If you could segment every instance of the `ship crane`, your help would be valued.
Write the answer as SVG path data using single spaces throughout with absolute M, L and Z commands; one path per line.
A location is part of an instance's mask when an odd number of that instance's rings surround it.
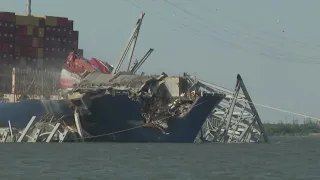
M 142 65 L 151 54 L 152 53 L 154 49 L 150 48 L 148 52 L 144 55 L 144 57 L 133 66 L 130 72 L 134 73 L 135 74 Z
M 27 0 L 27 15 L 30 16 L 31 16 L 31 0 Z
M 150 55 L 153 51 L 152 47 L 141 60 L 136 64 L 134 64 L 133 68 L 130 69 L 131 64 L 136 44 L 140 30 L 141 25 L 144 17 L 145 13 L 141 13 L 141 14 L 134 28 L 130 37 L 127 45 L 124 50 L 121 54 L 120 58 L 118 62 L 114 67 L 112 71 L 112 74 L 115 74 L 119 72 L 124 60 L 126 56 L 130 49 L 130 53 L 128 57 L 128 61 L 127 72 L 131 72 L 133 73 L 137 72 L 137 71 Z

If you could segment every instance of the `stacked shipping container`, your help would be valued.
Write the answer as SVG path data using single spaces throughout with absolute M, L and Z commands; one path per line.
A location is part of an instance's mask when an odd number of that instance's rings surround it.
M 12 69 L 11 71 L 9 67 L 11 67 L 13 63 L 14 58 L 14 54 L 15 22 L 15 14 L 13 13 L 0 13 L 0 89 L 1 93 L 6 93 L 11 91 L 12 81 L 11 75 Z
M 7 91 L 4 93 L 11 93 L 7 92 L 12 86 L 11 73 L 7 73 L 3 74 L 4 70 L 13 67 L 37 69 L 43 70 L 48 69 L 58 69 L 58 73 L 61 70 L 68 54 L 72 50 L 77 50 L 81 55 L 84 51 L 78 48 L 78 44 L 79 32 L 73 30 L 73 21 L 63 17 L 43 16 L 44 17 L 32 16 L 16 15 L 15 13 L 7 12 L 0 12 L 0 84 L 7 87 L 0 87 L 0 92 Z M 16 76 L 18 84 L 28 84 L 28 82 L 20 82 L 25 74 L 21 75 L 21 79 L 19 73 Z M 24 89 L 24 87 L 19 88 L 17 86 L 16 89 Z
M 73 21 L 66 18 L 58 17 L 50 17 L 49 16 L 45 17 L 46 21 L 45 20 L 44 42 L 44 47 L 45 45 L 44 54 L 44 59 L 46 64 L 47 62 L 47 66 L 52 67 L 54 67 L 58 64 L 55 62 L 60 62 L 59 64 L 60 68 L 65 61 L 68 54 L 71 50 L 77 50 L 78 48 L 78 39 L 79 35 L 78 31 L 74 31 L 73 28 Z
M 79 32 L 73 30 L 73 21 L 63 17 L 43 16 L 44 17 L 32 16 L 16 15 L 15 13 L 7 12 L 0 12 L 0 56 L 1 64 L 34 68 L 46 69 L 51 68 L 61 68 L 69 52 L 74 49 L 81 53 L 83 50 L 78 50 L 78 44 Z
M 14 48 L 15 28 L 15 14 L 13 13 L 0 13 L 0 59 L 6 64 L 12 64 L 12 60 L 14 59 Z

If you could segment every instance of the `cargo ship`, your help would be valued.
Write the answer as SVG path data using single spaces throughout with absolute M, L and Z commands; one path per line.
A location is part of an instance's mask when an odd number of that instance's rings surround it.
M 153 50 L 152 47 L 142 59 L 131 66 L 132 56 L 144 15 L 142 12 L 129 39 L 129 42 L 115 67 L 111 67 L 109 64 L 98 61 L 87 60 L 78 56 L 73 51 L 69 56 L 63 71 L 66 71 L 73 75 L 78 77 L 77 81 L 68 94 L 68 99 L 72 104 L 76 124 L 80 136 L 88 141 L 103 142 L 103 141 L 120 142 L 194 142 L 197 135 L 208 116 L 223 99 L 226 95 L 219 93 L 208 94 L 199 92 L 189 92 L 188 90 L 193 85 L 188 83 L 187 79 L 180 77 L 169 76 L 163 73 L 159 76 L 143 75 L 136 74 L 137 71 L 146 60 Z M 129 63 L 126 71 L 120 71 L 123 62 L 130 48 Z
M 182 77 L 171 77 L 164 74 L 157 76 L 151 76 L 139 75 L 127 72 L 120 72 L 115 75 L 111 74 L 103 74 L 98 72 L 88 74 L 73 90 L 67 98 L 72 102 L 75 114 L 75 119 L 80 137 L 84 138 L 88 141 L 103 142 L 103 141 L 122 142 L 193 142 L 202 126 L 208 116 L 223 99 L 226 95 L 219 93 L 208 94 L 201 92 L 189 92 L 188 90 L 192 85 L 187 83 L 186 79 Z M 90 134 L 85 137 L 84 134 Z
M 12 12 L 0 12 L 0 85 L 0 90 L 1 94 L 14 94 L 18 96 L 22 94 L 26 94 L 30 97 L 48 95 L 55 95 L 59 94 L 61 70 L 65 63 L 65 59 L 72 50 L 76 50 L 79 55 L 83 55 L 83 50 L 78 48 L 79 31 L 73 30 L 74 21 L 65 17 L 45 16 L 23 15 L 19 15 Z M 13 80 L 13 71 L 15 75 Z
M 78 131 L 80 137 L 87 141 L 102 142 L 108 141 L 117 142 L 193 142 L 195 139 L 202 125 L 214 108 L 221 102 L 225 95 L 220 93 L 209 94 L 200 92 L 189 92 L 188 89 L 193 85 L 188 83 L 186 79 L 182 77 L 171 77 L 163 73 L 161 76 L 139 75 L 135 73 L 154 49 L 150 49 L 148 52 L 140 61 L 135 63 L 131 69 L 131 60 L 135 44 L 144 14 L 142 14 L 137 22 L 128 44 L 117 65 L 113 67 L 107 63 L 94 59 L 85 59 L 80 51 L 70 47 L 73 50 L 67 55 L 67 59 L 60 68 L 60 88 L 65 89 L 71 89 L 68 92 L 68 100 L 72 105 L 70 108 L 67 101 L 40 100 L 28 100 L 22 101 L 13 105 L 6 105 L 2 108 L 2 112 L 7 111 L 6 116 L 0 115 L 4 119 L 14 120 L 13 126 L 21 126 L 26 125 L 28 116 L 36 115 L 41 116 L 49 112 L 56 115 L 64 115 L 70 118 L 71 114 Z M 125 55 L 132 46 L 132 41 L 134 44 L 129 57 L 129 64 L 126 71 L 120 71 L 121 66 Z M 8 112 L 14 108 L 17 112 L 20 108 L 26 111 L 23 117 Z M 58 52 L 55 48 L 48 48 L 53 55 Z M 49 42 L 57 37 L 53 36 L 55 38 L 48 38 Z

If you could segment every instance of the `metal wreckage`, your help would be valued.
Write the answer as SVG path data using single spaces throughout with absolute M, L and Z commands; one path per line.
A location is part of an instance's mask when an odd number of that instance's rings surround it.
M 48 142 L 52 140 L 62 142 L 66 140 L 70 141 L 121 142 L 193 142 L 197 141 L 229 143 L 236 142 L 260 142 L 261 138 L 268 143 L 268 138 L 265 132 L 259 116 L 240 75 L 237 76 L 236 86 L 234 91 L 214 85 L 191 76 L 186 73 L 181 77 L 169 76 L 163 72 L 160 76 L 155 75 L 135 74 L 153 51 L 152 49 L 138 62 L 130 68 L 133 53 L 144 14 L 142 14 L 137 22 L 128 44 L 119 61 L 110 74 L 102 73 L 98 71 L 88 72 L 82 78 L 81 82 L 75 85 L 72 90 L 68 92 L 68 100 L 72 105 L 73 115 L 63 118 L 37 122 L 43 125 L 31 128 L 34 118 L 20 134 L 26 136 L 27 131 L 31 132 L 27 141 L 44 141 Z M 121 66 L 131 46 L 127 71 L 120 71 Z M 48 128 L 47 136 L 43 136 L 42 140 L 37 140 L 39 133 L 45 134 L 41 129 L 44 125 Z

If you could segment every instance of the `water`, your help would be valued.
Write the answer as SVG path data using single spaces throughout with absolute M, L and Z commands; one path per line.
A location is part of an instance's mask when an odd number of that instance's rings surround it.
M 61 179 L 66 180 L 117 179 L 193 179 L 197 180 L 202 179 L 213 179 L 226 180 L 230 179 L 245 180 L 279 180 L 296 180 L 294 179 L 313 180 L 320 179 L 320 150 L 320 137 L 285 137 L 281 138 L 271 138 L 272 143 L 268 144 L 137 144 L 133 143 L 123 144 L 114 143 L 54 144 L 1 144 L 0 157 L 0 174 L 1 179 L 20 180 L 26 179 L 35 180 L 53 180 Z

